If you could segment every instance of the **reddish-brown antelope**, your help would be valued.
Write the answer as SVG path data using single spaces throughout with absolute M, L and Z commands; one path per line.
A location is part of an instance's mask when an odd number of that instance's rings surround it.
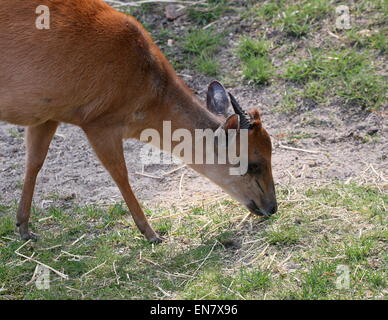
M 229 97 L 222 85 L 215 81 L 209 85 L 206 109 L 180 78 L 144 29 L 134 18 L 118 12 L 100 0 L 2 0 L 0 7 L 0 120 L 26 127 L 27 158 L 24 184 L 17 215 L 17 224 L 22 239 L 29 239 L 33 236 L 29 231 L 30 210 L 37 176 L 44 162 L 49 146 L 59 123 L 69 123 L 82 128 L 95 152 L 118 186 L 138 228 L 150 242 L 159 242 L 160 238 L 149 224 L 130 186 L 123 152 L 122 139 L 139 138 L 142 131 L 147 128 L 155 129 L 162 135 L 162 121 L 171 121 L 172 129 L 184 128 L 194 133 L 195 129 L 248 129 L 248 172 L 243 175 L 230 175 L 228 170 L 232 164 L 191 164 L 192 168 L 210 179 L 254 213 L 267 216 L 276 212 L 277 208 L 271 165 L 271 144 L 270 137 L 262 126 L 257 109 L 245 114 L 233 96 Z M 36 27 L 36 8 L 43 4 L 49 8 L 50 26 L 47 30 Z M 225 116 L 230 102 L 235 112 L 229 118 Z

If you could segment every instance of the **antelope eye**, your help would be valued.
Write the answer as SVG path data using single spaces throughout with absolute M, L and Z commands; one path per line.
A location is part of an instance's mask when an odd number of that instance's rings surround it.
M 256 163 L 251 163 L 253 164 L 249 164 L 248 167 L 248 172 L 252 173 L 256 173 L 260 172 L 261 167 L 260 165 Z

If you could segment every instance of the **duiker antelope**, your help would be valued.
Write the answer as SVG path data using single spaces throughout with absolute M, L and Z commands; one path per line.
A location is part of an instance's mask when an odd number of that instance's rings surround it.
M 29 239 L 33 236 L 28 227 L 32 199 L 37 176 L 44 162 L 49 146 L 60 122 L 72 124 L 82 128 L 95 152 L 118 186 L 138 228 L 150 242 L 160 242 L 160 238 L 149 224 L 130 186 L 123 152 L 122 139 L 138 138 L 145 128 L 154 128 L 162 134 L 162 121 L 171 121 L 172 129 L 185 128 L 194 133 L 194 129 L 248 129 L 249 167 L 245 175 L 231 176 L 228 170 L 231 164 L 222 165 L 192 164 L 192 168 L 216 183 L 255 214 L 268 216 L 276 212 L 277 206 L 271 167 L 271 141 L 260 120 L 258 110 L 244 112 L 233 96 L 229 95 L 219 82 L 211 82 L 207 95 L 207 109 L 181 79 L 141 25 L 134 18 L 118 12 L 100 0 L 2 0 L 0 7 L 0 120 L 26 127 L 27 158 L 24 184 L 17 214 L 17 224 L 22 239 Z M 50 11 L 50 29 L 36 29 L 36 7 L 46 5 Z M 231 103 L 235 114 L 226 118 Z

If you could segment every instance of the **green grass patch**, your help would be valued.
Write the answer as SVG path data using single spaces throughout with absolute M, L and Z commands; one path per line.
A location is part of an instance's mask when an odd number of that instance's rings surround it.
M 354 105 L 363 109 L 374 110 L 379 109 L 383 104 L 386 99 L 386 90 L 387 86 L 382 76 L 377 74 L 374 66 L 366 54 L 357 52 L 354 50 L 344 49 L 340 51 L 332 51 L 328 53 L 324 53 L 314 50 L 311 53 L 311 57 L 294 62 L 289 62 L 283 75 L 284 79 L 294 82 L 300 85 L 304 85 L 303 96 L 308 98 L 312 98 L 318 102 L 322 101 L 326 95 L 337 95 L 344 98 L 345 105 Z
M 262 291 L 270 287 L 271 283 L 271 274 L 268 270 L 264 271 L 257 269 L 247 270 L 243 268 L 240 271 L 240 275 L 235 277 L 235 281 L 234 285 L 237 291 L 242 295 L 251 294 L 256 291 Z
M 192 64 L 194 68 L 203 73 L 210 76 L 216 76 L 219 72 L 219 64 L 216 57 L 223 40 L 223 34 L 217 33 L 212 29 L 211 28 L 203 30 L 204 29 L 194 30 L 190 31 L 187 35 L 185 39 L 182 44 L 182 48 L 184 52 L 188 54 L 186 61 L 187 63 Z
M 255 40 L 251 38 L 244 37 L 240 40 L 240 44 L 237 50 L 237 54 L 242 64 L 243 77 L 258 85 L 268 84 L 270 80 L 274 73 L 272 64 L 268 56 L 270 48 L 270 42 L 262 40 Z
M 222 42 L 223 36 L 220 34 L 215 33 L 213 29 L 207 29 L 205 30 L 201 29 L 199 30 L 191 30 L 187 35 L 183 44 L 183 51 L 188 54 L 199 55 L 205 53 L 211 54 L 217 51 Z
M 198 57 L 194 59 L 194 64 L 199 71 L 206 75 L 214 77 L 218 75 L 220 67 L 219 63 L 215 57 L 209 56 L 206 54 L 202 54 Z
M 279 245 L 289 245 L 296 244 L 301 236 L 300 231 L 297 227 L 293 226 L 282 226 L 282 228 L 268 230 L 267 235 L 267 240 L 270 244 Z
M 303 97 L 306 98 L 313 100 L 318 103 L 324 101 L 325 99 L 325 95 L 327 88 L 323 82 L 317 81 L 311 81 L 306 84 L 302 93 Z
M 382 53 L 386 53 L 388 51 L 387 30 L 374 30 L 372 31 L 368 29 L 364 30 L 358 30 L 352 29 L 347 32 L 347 38 L 350 43 L 350 45 L 359 48 L 366 48 L 375 49 Z
M 258 16 L 263 18 L 266 19 L 272 19 L 276 17 L 280 12 L 283 4 L 283 1 L 276 2 L 272 1 L 269 1 L 258 6 L 255 12 Z
M 351 261 L 356 262 L 361 261 L 365 259 L 370 255 L 371 251 L 371 250 L 374 246 L 374 244 L 372 240 L 367 238 L 362 238 L 364 239 L 357 240 L 350 244 L 345 244 L 345 254 L 348 260 Z
M 273 68 L 271 63 L 268 59 L 264 57 L 254 58 L 248 60 L 244 63 L 243 70 L 243 74 L 246 79 L 250 80 L 257 85 L 261 85 L 268 84 L 273 74 Z
M 4 236 L 10 233 L 14 230 L 15 226 L 15 222 L 13 217 L 12 217 L 8 214 L 4 214 L 1 216 L 0 223 L 0 236 Z
M 299 296 L 300 299 L 309 299 L 307 300 L 316 299 L 322 299 L 327 298 L 329 293 L 335 290 L 336 264 L 330 263 L 317 263 L 312 266 L 310 270 L 302 275 L 301 293 Z
M 372 73 L 364 73 L 360 72 L 360 73 L 352 76 L 348 79 L 342 82 L 342 87 L 339 88 L 338 95 L 344 98 L 347 104 L 359 106 L 365 109 L 375 110 L 376 109 L 380 109 L 386 101 L 386 93 L 388 88 L 386 82 L 382 76 L 379 76 Z
M 274 111 L 287 113 L 295 111 L 298 107 L 297 99 L 301 96 L 301 94 L 298 90 L 291 88 L 289 88 L 283 96 L 282 102 L 280 107 L 279 107 Z
M 329 13 L 332 8 L 329 0 L 315 0 L 311 1 L 305 1 L 294 4 L 287 6 L 285 10 L 280 13 L 279 18 L 276 22 L 282 32 L 283 32 L 288 36 L 296 37 L 298 38 L 306 35 L 310 32 L 315 30 L 318 26 L 317 22 L 324 18 Z
M 240 60 L 245 61 L 244 62 L 254 58 L 264 57 L 265 56 L 269 53 L 270 47 L 270 42 L 265 40 L 255 40 L 251 38 L 247 37 L 243 37 L 240 41 L 240 43 L 238 49 L 238 55 L 240 59 Z
M 189 7 L 187 13 L 190 20 L 197 25 L 204 26 L 220 18 L 228 9 L 227 2 L 224 0 L 215 0 L 209 1 L 207 5 Z

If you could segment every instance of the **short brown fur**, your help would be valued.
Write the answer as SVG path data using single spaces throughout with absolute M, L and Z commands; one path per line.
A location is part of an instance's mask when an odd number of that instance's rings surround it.
M 162 133 L 162 122 L 168 120 L 172 121 L 172 129 L 185 128 L 191 130 L 209 128 L 216 130 L 221 124 L 220 119 L 207 110 L 180 78 L 140 24 L 133 18 L 118 12 L 100 0 L 2 0 L 0 7 L 0 120 L 26 127 L 27 163 L 23 191 L 17 215 L 17 223 L 22 238 L 29 239 L 32 235 L 28 229 L 31 205 L 37 175 L 44 162 L 52 138 L 59 123 L 68 123 L 82 127 L 97 155 L 118 186 L 140 231 L 151 241 L 159 242 L 160 238 L 150 226 L 130 186 L 122 148 L 122 139 L 139 137 L 143 129 L 153 128 Z M 207 176 L 247 206 L 251 198 L 258 197 L 257 192 L 252 194 L 249 180 L 224 179 L 225 169 L 218 166 L 192 165 L 194 169 Z M 268 190 L 273 187 L 268 134 L 262 130 L 260 119 L 255 119 L 255 131 L 251 133 L 252 155 L 256 147 L 258 156 L 254 161 L 265 161 L 268 173 L 263 183 Z M 49 30 L 39 30 L 35 27 L 36 9 L 40 5 L 49 6 L 51 25 Z M 270 201 L 275 199 L 271 192 Z

